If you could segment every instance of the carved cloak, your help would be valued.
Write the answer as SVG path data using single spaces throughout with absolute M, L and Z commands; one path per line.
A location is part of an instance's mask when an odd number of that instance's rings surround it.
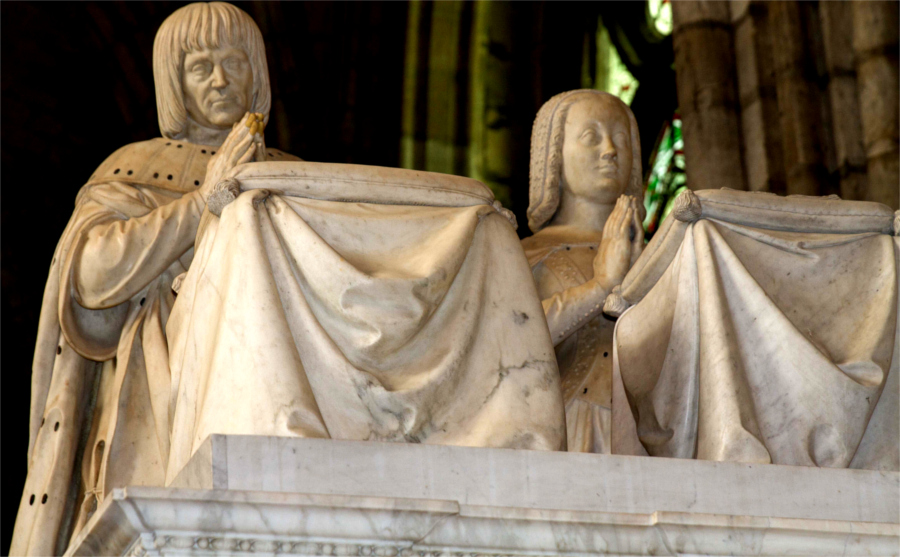
M 207 164 L 216 148 L 159 138 L 122 147 L 101 164 L 78 194 L 72 216 L 55 250 L 44 295 L 33 364 L 28 475 L 21 499 L 10 552 L 19 555 L 61 554 L 103 496 L 116 486 L 131 485 L 163 485 L 169 440 L 169 407 L 168 351 L 163 330 L 174 298 L 171 288 L 172 280 L 190 265 L 197 226 L 204 206 L 196 190 L 203 182 Z M 270 160 L 295 158 L 270 149 Z

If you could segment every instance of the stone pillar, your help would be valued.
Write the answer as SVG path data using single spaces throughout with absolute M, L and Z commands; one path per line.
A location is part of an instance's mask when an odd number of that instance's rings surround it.
M 678 98 L 683 122 L 683 133 L 685 146 L 687 184 L 691 189 L 727 188 L 746 189 L 741 152 L 741 135 L 734 67 L 733 41 L 728 1 L 691 0 L 672 3 L 674 26 L 673 35 Z
M 401 165 L 405 168 L 414 168 L 450 174 L 468 175 L 467 155 L 469 112 L 469 56 L 472 30 L 473 4 L 459 0 L 449 0 L 444 2 L 413 2 L 408 11 L 406 59 L 405 63 L 401 150 Z
M 467 175 L 466 147 L 468 143 L 468 97 L 469 59 L 473 6 L 461 0 L 448 0 L 434 3 L 432 8 L 431 31 L 432 38 L 429 53 L 428 108 L 426 151 L 426 169 L 449 174 Z
M 427 108 L 428 62 L 428 52 L 430 40 L 431 3 L 414 0 L 409 5 L 407 23 L 401 126 L 402 132 L 400 151 L 401 167 L 411 169 L 425 169 L 425 151 Z
M 853 17 L 853 48 L 855 55 L 861 120 L 868 170 L 868 184 L 866 199 L 883 203 L 897 209 L 900 204 L 900 176 L 898 172 L 898 135 L 898 96 L 900 92 L 900 81 L 898 77 L 898 3 L 894 1 L 853 1 L 852 5 Z
M 855 200 L 864 199 L 866 190 L 866 160 L 863 145 L 854 55 L 851 43 L 853 32 L 853 2 L 846 0 L 819 2 L 820 23 L 822 28 L 824 61 L 828 76 L 828 94 L 831 112 L 832 134 L 835 150 L 835 165 L 840 181 L 841 198 Z
M 470 131 L 468 152 L 470 176 L 488 185 L 497 199 L 506 206 L 510 207 L 510 186 L 513 173 L 513 141 L 511 123 L 509 116 L 513 62 L 512 56 L 513 48 L 511 21 L 513 7 L 510 3 L 478 0 L 474 4 L 475 9 L 470 78 Z
M 743 0 L 730 3 L 733 28 L 737 84 L 740 102 L 743 157 L 748 187 L 752 191 L 768 191 L 781 194 L 785 193 L 784 161 L 777 100 L 775 90 L 774 66 L 771 35 L 766 6 L 767 2 Z
M 787 194 L 820 195 L 831 193 L 833 182 L 827 167 L 828 153 L 831 139 L 825 132 L 823 117 L 826 107 L 817 83 L 818 75 L 811 44 L 815 44 L 816 37 L 809 33 L 818 32 L 818 21 L 814 26 L 809 24 L 808 9 L 814 6 L 795 1 L 781 1 L 768 4 L 773 40 L 777 98 L 781 117 L 787 190 Z

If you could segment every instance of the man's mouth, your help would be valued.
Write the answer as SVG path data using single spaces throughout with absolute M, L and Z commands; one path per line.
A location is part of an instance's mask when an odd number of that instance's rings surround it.
M 217 99 L 210 102 L 211 105 L 214 106 L 221 104 L 235 103 L 234 102 L 235 100 L 231 97 L 226 97 L 228 98 Z

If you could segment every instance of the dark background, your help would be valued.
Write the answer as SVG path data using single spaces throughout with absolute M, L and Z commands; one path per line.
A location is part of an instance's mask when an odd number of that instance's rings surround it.
M 2 449 L 2 502 L 0 506 L 0 554 L 7 554 L 26 471 L 31 364 L 43 289 L 54 247 L 71 214 L 77 191 L 103 159 L 122 145 L 159 136 L 152 73 L 152 44 L 158 26 L 184 2 L 48 3 L 1 2 L 0 7 L 0 57 L 2 100 L 0 107 L 0 185 L 0 244 L 2 275 L 0 286 Z M 302 2 L 290 3 L 234 2 L 254 18 L 265 37 L 274 103 L 266 143 L 312 161 L 399 166 L 403 78 L 408 5 L 401 2 Z M 527 40 L 512 59 L 524 85 L 514 114 L 522 131 L 513 148 L 516 172 L 509 197 L 526 235 L 528 135 L 538 107 L 555 93 L 580 87 L 580 64 L 563 64 L 568 48 L 581 50 L 581 43 L 566 38 L 602 17 L 617 47 L 626 46 L 631 54 L 625 62 L 641 84 L 632 105 L 643 133 L 645 166 L 659 126 L 675 107 L 671 41 L 653 45 L 643 40 L 644 2 L 606 3 L 514 2 L 511 22 Z

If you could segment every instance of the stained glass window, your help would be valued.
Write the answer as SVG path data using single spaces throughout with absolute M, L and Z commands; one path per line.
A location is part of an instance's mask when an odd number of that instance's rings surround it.
M 648 18 L 658 32 L 663 35 L 670 35 L 673 29 L 673 24 L 672 9 L 670 0 L 648 0 Z
M 684 148 L 682 136 L 682 123 L 677 111 L 670 120 L 665 123 L 658 137 L 650 162 L 650 172 L 648 173 L 644 201 L 646 216 L 643 224 L 648 239 L 657 230 L 671 210 L 675 199 L 686 187 Z
M 639 83 L 630 72 L 620 57 L 618 51 L 610 39 L 608 30 L 603 26 L 602 20 L 597 33 L 596 74 L 597 78 L 594 84 L 595 89 L 607 92 L 617 96 L 629 106 L 635 95 Z

